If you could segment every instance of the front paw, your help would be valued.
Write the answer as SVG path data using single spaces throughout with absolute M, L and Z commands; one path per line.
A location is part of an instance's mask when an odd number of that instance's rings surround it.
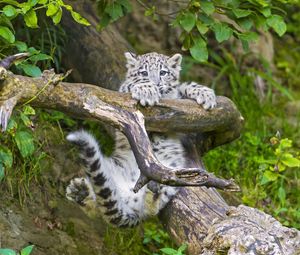
M 217 104 L 216 100 L 216 96 L 213 90 L 207 87 L 202 86 L 200 87 L 193 88 L 190 94 L 190 98 L 196 100 L 198 104 L 202 105 L 205 110 L 215 108 Z
M 159 102 L 160 95 L 157 86 L 150 84 L 137 84 L 139 85 L 135 85 L 131 91 L 132 97 L 133 98 L 139 101 L 141 105 L 145 106 L 147 105 L 152 106 Z

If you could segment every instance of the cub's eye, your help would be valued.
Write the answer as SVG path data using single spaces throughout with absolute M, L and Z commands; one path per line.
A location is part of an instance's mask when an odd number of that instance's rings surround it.
M 168 72 L 163 70 L 160 71 L 160 76 L 165 76 Z
M 146 71 L 143 71 L 139 72 L 142 76 L 148 76 L 148 72 Z

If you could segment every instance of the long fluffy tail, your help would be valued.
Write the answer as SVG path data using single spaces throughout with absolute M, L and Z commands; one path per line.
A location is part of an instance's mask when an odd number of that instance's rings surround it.
M 133 198 L 128 193 L 128 197 L 124 196 L 119 189 L 116 182 L 114 180 L 112 170 L 117 167 L 112 160 L 105 158 L 101 152 L 98 144 L 96 140 L 92 135 L 85 131 L 82 130 L 71 133 L 67 136 L 67 140 L 78 146 L 80 151 L 80 156 L 87 168 L 86 174 L 90 177 L 96 198 L 97 206 L 101 207 L 105 218 L 111 223 L 120 227 L 131 227 L 136 225 L 140 222 L 140 218 L 136 211 L 130 205 Z

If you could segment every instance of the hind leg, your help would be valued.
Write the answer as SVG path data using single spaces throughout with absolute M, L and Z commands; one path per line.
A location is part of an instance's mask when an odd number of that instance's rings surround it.
M 86 172 L 89 178 L 90 182 L 86 181 L 88 179 L 77 178 L 72 180 L 66 191 L 67 191 L 67 198 L 85 207 L 87 200 L 92 201 L 94 200 L 94 204 L 98 210 L 100 210 L 107 221 L 120 227 L 130 226 L 131 227 L 137 225 L 143 217 L 143 202 L 144 190 L 142 190 L 136 194 L 131 190 L 130 186 L 134 184 L 130 183 L 135 180 L 128 171 L 137 167 L 136 164 L 126 165 L 128 162 L 132 162 L 132 159 L 127 157 L 123 158 L 125 156 L 117 153 L 115 158 L 108 158 L 104 157 L 94 137 L 84 131 L 78 131 L 70 134 L 67 138 L 70 141 L 79 146 L 79 149 L 86 166 Z M 127 179 L 131 177 L 134 180 Z

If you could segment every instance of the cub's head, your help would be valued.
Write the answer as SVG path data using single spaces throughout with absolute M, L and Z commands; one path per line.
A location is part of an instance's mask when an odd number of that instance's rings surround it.
M 127 78 L 133 77 L 137 78 L 139 77 L 148 79 L 159 87 L 161 92 L 162 92 L 170 86 L 175 85 L 174 82 L 178 81 L 180 73 L 181 67 L 182 56 L 180 54 L 176 54 L 171 57 L 156 53 L 149 53 L 142 55 L 136 55 L 126 51 L 125 56 L 127 60 Z

